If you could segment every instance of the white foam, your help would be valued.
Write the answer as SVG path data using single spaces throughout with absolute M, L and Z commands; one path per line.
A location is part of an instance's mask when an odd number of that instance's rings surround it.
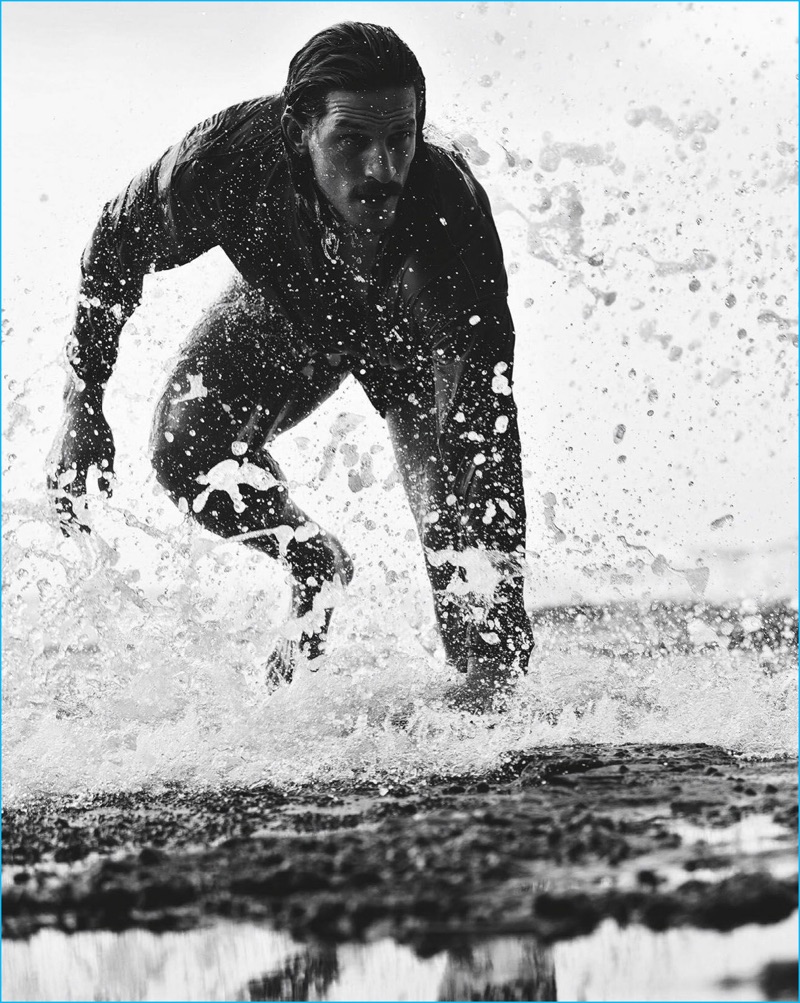
M 754 755 L 790 754 L 795 747 L 796 689 L 792 654 L 715 648 L 701 653 L 620 659 L 592 651 L 586 631 L 539 627 L 531 674 L 522 680 L 507 712 L 474 719 L 443 707 L 441 697 L 451 678 L 440 651 L 423 575 L 380 568 L 387 555 L 387 527 L 375 527 L 360 554 L 362 570 L 340 599 L 330 649 L 315 674 L 302 667 L 293 685 L 268 697 L 263 686 L 264 659 L 278 638 L 293 628 L 286 616 L 288 592 L 280 574 L 263 556 L 185 529 L 175 539 L 129 527 L 113 512 L 106 512 L 104 531 L 117 533 L 115 549 L 97 531 L 81 550 L 40 523 L 19 524 L 7 543 L 6 560 L 14 570 L 5 593 L 4 746 L 5 794 L 9 804 L 39 792 L 72 793 L 184 782 L 204 785 L 270 783 L 288 785 L 336 779 L 377 778 L 418 781 L 434 773 L 473 772 L 497 767 L 507 752 L 569 742 L 709 742 Z M 473 562 L 469 574 L 477 581 L 496 571 Z

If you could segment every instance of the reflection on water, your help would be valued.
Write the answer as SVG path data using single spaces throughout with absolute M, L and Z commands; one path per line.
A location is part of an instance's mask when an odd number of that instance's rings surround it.
M 447 964 L 438 988 L 436 1000 L 447 1001 L 470 1000 L 513 1000 L 542 1001 L 558 999 L 554 962 L 552 951 L 529 938 L 504 938 L 477 945 L 451 949 L 447 953 Z
M 339 975 L 338 953 L 336 947 L 327 945 L 309 947 L 301 953 L 293 955 L 278 969 L 248 983 L 246 999 L 252 1001 L 266 1001 L 283 1000 L 302 1001 L 322 999 L 326 990 L 336 981 Z
M 416 971 L 409 967 L 405 950 L 388 941 L 367 947 L 334 947 L 330 945 L 309 946 L 291 957 L 276 970 L 249 982 L 244 999 L 252 1001 L 291 1001 L 365 999 L 433 999 L 443 1001 L 481 1000 L 513 1000 L 540 1001 L 557 999 L 553 952 L 530 938 L 503 938 L 476 944 L 462 943 L 434 955 L 426 961 L 416 959 Z
M 622 929 L 609 919 L 591 935 L 547 947 L 526 936 L 454 941 L 424 957 L 388 939 L 369 944 L 320 945 L 295 943 L 285 934 L 249 923 L 224 922 L 204 930 L 159 934 L 143 931 L 78 933 L 70 936 L 48 929 L 25 941 L 7 941 L 2 944 L 3 998 L 15 1000 L 234 1000 L 239 1001 L 378 1000 L 720 1000 L 796 999 L 797 915 L 777 925 L 744 927 L 727 934 L 683 928 L 657 934 L 641 927 Z

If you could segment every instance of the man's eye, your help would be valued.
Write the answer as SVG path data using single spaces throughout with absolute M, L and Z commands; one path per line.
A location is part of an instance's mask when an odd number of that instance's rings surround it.
M 410 152 L 414 137 L 414 133 L 410 132 L 405 132 L 390 138 L 389 143 L 391 149 L 396 152 L 402 152 L 407 156 Z

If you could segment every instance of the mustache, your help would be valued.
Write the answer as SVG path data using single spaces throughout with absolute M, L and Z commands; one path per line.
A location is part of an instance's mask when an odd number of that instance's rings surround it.
M 351 201 L 378 201 L 387 200 L 393 197 L 399 197 L 403 191 L 403 185 L 395 181 L 384 184 L 377 182 L 368 182 L 353 189 L 351 196 Z

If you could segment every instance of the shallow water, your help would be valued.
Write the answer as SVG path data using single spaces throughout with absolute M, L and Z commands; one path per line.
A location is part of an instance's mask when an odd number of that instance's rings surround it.
M 508 751 L 575 741 L 706 741 L 752 755 L 790 754 L 797 748 L 793 636 L 756 642 L 764 609 L 778 603 L 796 611 L 796 148 L 796 109 L 779 83 L 797 72 L 788 4 L 745 5 L 722 14 L 701 5 L 384 5 L 384 11 L 428 66 L 431 118 L 461 143 L 492 200 L 505 249 L 518 336 L 517 377 L 529 511 L 528 602 L 532 609 L 590 603 L 609 610 L 603 622 L 539 620 L 535 661 L 506 714 L 473 721 L 438 704 L 449 677 L 438 647 L 419 549 L 384 431 L 355 386 L 349 386 L 276 448 L 300 503 L 341 537 L 357 559 L 357 577 L 341 604 L 325 665 L 268 699 L 261 684 L 265 657 L 287 625 L 288 592 L 279 568 L 192 528 L 156 489 L 145 451 L 153 405 L 183 336 L 229 278 L 230 265 L 218 251 L 178 271 L 149 277 L 144 303 L 127 328 L 106 408 L 119 444 L 115 498 L 90 500 L 95 530 L 90 539 L 62 540 L 42 489 L 44 460 L 60 416 L 61 348 L 70 320 L 78 255 L 102 202 L 151 156 L 212 110 L 264 89 L 263 38 L 271 37 L 278 67 L 312 30 L 361 8 L 357 6 L 209 5 L 203 18 L 241 28 L 244 57 L 223 72 L 225 54 L 197 58 L 205 35 L 171 4 L 142 18 L 140 8 L 70 12 L 70 46 L 56 45 L 60 13 L 31 4 L 3 8 L 5 94 L 26 94 L 27 104 L 8 102 L 4 212 L 4 793 L 9 804 L 35 795 L 127 789 L 176 781 L 205 785 L 292 784 L 360 776 L 405 779 L 489 769 Z M 660 629 L 648 612 L 653 600 L 719 604 L 729 617 L 700 606 L 683 616 L 689 642 L 653 651 Z M 166 85 L 158 59 L 141 60 L 144 46 L 182 76 L 181 91 Z M 754 643 L 728 648 L 731 616 Z M 55 74 L 64 83 L 57 93 L 36 83 Z M 641 604 L 640 616 L 618 614 L 627 601 Z M 74 170 L 63 170 L 63 149 L 74 152 Z M 51 131 L 30 129 L 31 120 L 54 123 Z
M 141 580 L 130 584 L 121 570 L 101 558 L 90 570 L 58 563 L 32 543 L 25 556 L 29 570 L 34 555 L 42 562 L 32 605 L 20 602 L 6 636 L 4 743 L 7 804 L 36 793 L 75 793 L 187 782 L 202 785 L 296 784 L 343 779 L 419 780 L 431 774 L 462 774 L 492 770 L 508 752 L 571 742 L 710 742 L 753 755 L 790 755 L 795 747 L 796 708 L 795 649 L 788 641 L 777 647 L 729 647 L 719 616 L 701 608 L 696 614 L 677 610 L 675 620 L 716 638 L 715 647 L 659 650 L 660 631 L 649 610 L 609 608 L 595 624 L 578 615 L 556 625 L 556 613 L 538 620 L 535 667 L 520 683 L 507 711 L 476 720 L 443 707 L 440 698 L 451 676 L 436 647 L 432 622 L 422 617 L 423 597 L 395 584 L 384 586 L 377 603 L 357 581 L 343 603 L 331 649 L 317 673 L 301 672 L 290 687 L 266 696 L 263 684 L 263 655 L 283 626 L 282 618 L 264 618 L 265 596 L 225 588 L 226 571 L 239 557 L 231 546 L 193 539 L 178 558 L 183 576 L 149 600 Z M 54 550 L 68 551 L 53 532 Z
M 786 998 L 767 994 L 763 969 L 770 963 L 796 960 L 797 915 L 776 926 L 746 926 L 730 934 L 680 929 L 658 934 L 640 927 L 621 928 L 609 919 L 589 936 L 547 947 L 530 938 L 505 937 L 476 942 L 454 943 L 423 958 L 409 948 L 386 939 L 364 945 L 320 946 L 296 944 L 287 936 L 253 924 L 220 923 L 208 929 L 182 933 L 153 934 L 145 931 L 64 934 L 43 930 L 28 941 L 3 943 L 3 998 L 33 1000 L 301 1000 L 452 1000 L 475 999 L 577 1000 L 752 1000 Z

